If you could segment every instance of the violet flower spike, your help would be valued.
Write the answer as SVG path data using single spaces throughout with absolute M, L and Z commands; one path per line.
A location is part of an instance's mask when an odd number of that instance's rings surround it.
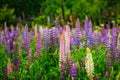
M 37 39 L 36 48 L 37 54 L 36 52 L 36 57 L 39 57 L 40 56 L 40 52 L 42 47 L 42 42 L 40 37 L 40 33 L 37 34 Z

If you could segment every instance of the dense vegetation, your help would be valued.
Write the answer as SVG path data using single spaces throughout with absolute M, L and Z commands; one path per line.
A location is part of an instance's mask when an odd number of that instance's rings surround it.
M 76 18 L 80 18 L 80 19 L 83 23 L 85 15 L 88 15 L 94 23 L 95 24 L 106 23 L 108 21 L 116 20 L 116 21 L 120 19 L 120 8 L 119 10 L 120 4 L 120 0 L 85 0 L 77 0 L 73 1 L 69 0 L 33 0 L 0 0 L 0 24 L 4 24 L 2 23 L 7 22 L 8 24 L 22 22 L 24 25 L 24 23 L 33 24 L 37 23 L 38 24 L 43 24 L 45 25 L 50 23 L 54 23 L 55 18 L 58 16 L 65 21 L 65 22 L 70 21 L 74 23 L 75 23 Z
M 21 28 L 18 26 L 15 27 L 15 29 L 12 25 L 10 29 L 5 25 L 3 30 L 0 31 L 0 61 L 1 59 L 0 66 L 0 79 L 3 80 L 9 80 L 13 79 L 22 80 L 71 80 L 120 80 L 120 34 L 119 32 L 120 28 L 116 27 L 116 26 L 115 22 L 112 29 L 110 29 L 110 24 L 106 24 L 106 28 L 100 29 L 96 29 L 92 27 L 92 25 L 91 21 L 89 21 L 87 17 L 86 17 L 84 26 L 80 26 L 80 22 L 78 18 L 75 28 L 70 28 L 70 26 L 66 25 L 62 28 L 57 22 L 55 26 L 56 27 L 49 28 L 45 28 L 42 26 L 34 26 L 33 29 L 28 30 L 28 26 L 26 25 L 27 26 Z

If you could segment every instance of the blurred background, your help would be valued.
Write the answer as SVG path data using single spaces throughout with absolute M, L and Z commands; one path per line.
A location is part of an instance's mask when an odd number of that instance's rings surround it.
M 113 22 L 117 22 L 115 23 L 120 24 L 120 0 L 0 0 L 0 26 L 3 26 L 5 22 L 9 25 L 14 24 L 12 25 L 21 24 L 23 25 L 27 23 L 27 24 L 33 26 L 31 25 L 37 24 L 41 25 L 54 26 L 54 24 L 56 17 L 58 18 L 61 25 L 63 25 L 67 23 L 72 23 L 74 26 L 74 22 L 75 24 L 77 18 L 79 18 L 81 22 L 85 22 L 84 21 L 86 14 L 91 20 L 92 21 L 94 25 L 99 25 L 107 23 L 108 21 L 112 23 Z

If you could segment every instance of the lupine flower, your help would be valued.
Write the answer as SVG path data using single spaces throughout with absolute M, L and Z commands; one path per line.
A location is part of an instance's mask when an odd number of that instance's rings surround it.
M 30 67 L 32 56 L 31 58 L 32 54 L 31 49 L 29 49 L 29 52 L 27 53 L 29 53 L 27 57 L 27 68 L 29 68 L 29 65 Z
M 10 55 L 10 40 L 8 40 L 6 44 L 6 51 L 8 58 Z
M 105 76 L 105 78 L 109 78 L 109 73 L 110 72 L 106 71 Z
M 111 51 L 112 46 L 111 45 L 112 41 L 111 40 L 111 35 L 109 31 L 108 34 L 105 38 L 105 44 L 109 51 L 110 49 Z
M 92 32 L 92 21 L 90 19 L 89 24 L 90 32 Z
M 107 30 L 111 29 L 110 28 L 110 23 L 109 21 L 107 25 L 106 23 Z
M 106 57 L 106 67 L 107 71 L 109 71 L 111 67 L 111 56 L 112 58 L 111 53 L 112 52 L 108 51 Z
M 71 75 L 71 71 L 73 63 L 72 58 L 71 60 L 71 55 L 68 59 L 69 70 L 67 71 L 69 71 L 69 75 Z
M 34 27 L 35 37 L 37 37 L 37 28 L 38 28 L 36 24 Z
M 24 46 L 26 47 L 27 46 L 28 36 L 28 26 L 26 24 L 24 31 L 23 29 L 24 39 Z
M 40 37 L 40 33 L 37 34 L 37 38 L 36 49 L 36 53 L 37 51 L 36 56 L 37 57 L 39 57 L 42 46 L 42 42 Z
M 93 43 L 92 37 L 92 33 L 90 31 L 87 36 L 87 46 L 90 47 Z
M 120 51 L 120 34 L 119 32 L 117 39 L 117 47 Z
M 120 60 L 120 53 L 119 55 L 120 51 L 120 50 L 116 48 L 113 50 L 113 54 L 114 60 L 115 62 L 119 62 Z
M 114 50 L 116 47 L 117 35 L 117 28 L 115 27 L 114 26 L 111 33 L 112 39 L 112 49 Z
M 0 32 L 0 45 L 4 44 L 3 43 L 3 34 L 1 30 Z
M 107 38 L 106 40 L 107 33 L 108 35 L 108 30 L 103 28 L 102 31 L 101 36 L 102 34 L 102 43 L 104 43 L 105 45 Z
M 75 44 L 79 46 L 80 44 L 80 23 L 79 19 L 77 19 L 76 26 L 75 31 L 76 29 L 76 31 L 75 35 L 77 44 Z
M 91 52 L 89 48 L 88 47 L 86 51 L 87 53 L 85 64 L 85 67 L 87 74 L 89 77 L 90 78 L 94 77 L 93 76 L 94 68 L 94 62 L 93 61 Z
M 44 28 L 41 26 L 39 26 L 39 31 L 41 35 L 43 35 L 44 31 Z M 41 36 L 41 37 L 42 37 L 43 36 Z
M 27 51 L 28 56 L 29 54 L 30 46 L 30 42 L 28 34 L 28 26 L 26 24 L 24 31 L 24 44 Z
M 72 80 L 76 80 L 77 70 L 77 66 L 74 62 L 71 69 L 71 72 Z
M 60 37 L 60 52 L 59 56 L 60 54 L 59 61 L 60 61 L 59 65 L 61 70 L 60 71 L 60 78 L 63 79 L 64 79 L 64 72 L 66 59 L 65 54 L 65 41 L 64 32 L 63 32 Z
M 60 59 L 59 57 L 60 61 L 61 63 L 62 61 L 65 62 L 66 61 L 65 52 L 65 41 L 64 34 L 63 32 L 60 38 Z
M 84 25 L 85 34 L 87 35 L 87 31 L 88 27 L 89 23 L 88 25 L 89 21 L 87 16 L 85 16 L 85 20 Z
M 67 24 L 65 32 L 65 54 L 69 54 L 70 52 L 70 28 Z
M 71 45 L 71 50 L 72 48 L 72 47 L 80 43 L 78 41 L 75 36 L 76 35 L 72 35 L 70 41 L 71 39 L 70 47 Z
M 45 46 L 45 48 L 48 48 L 50 43 L 50 33 L 48 28 L 45 28 L 43 32 L 43 42 Z
M 61 33 L 62 35 L 63 29 L 61 26 L 58 31 L 60 35 Z
M 88 25 L 86 35 L 87 39 L 87 43 L 88 47 L 92 46 L 93 45 L 92 32 L 92 22 L 90 21 L 89 20 Z
M 57 43 L 58 43 L 58 28 L 54 27 L 51 29 L 51 32 L 52 42 Z
M 94 79 L 95 80 L 100 80 L 99 76 L 97 74 Z
M 16 57 L 14 59 L 14 70 L 15 72 L 19 70 L 19 59 L 20 58 Z
M 9 76 L 12 72 L 12 64 L 10 60 L 10 58 L 8 59 L 7 68 L 7 75 Z
M 60 80 L 63 80 L 64 78 L 64 76 L 65 72 L 64 74 L 65 70 L 65 64 L 63 63 L 61 63 L 60 70 Z

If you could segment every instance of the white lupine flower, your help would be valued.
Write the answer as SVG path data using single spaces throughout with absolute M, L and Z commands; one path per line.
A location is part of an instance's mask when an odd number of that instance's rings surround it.
M 117 48 L 120 49 L 120 34 L 119 32 L 117 39 Z
M 35 33 L 35 37 L 37 37 L 37 25 L 34 26 Z
M 88 76 L 91 77 L 93 76 L 94 68 L 94 62 L 93 61 L 91 52 L 89 48 L 88 47 L 86 51 L 87 53 L 85 64 L 85 68 Z

